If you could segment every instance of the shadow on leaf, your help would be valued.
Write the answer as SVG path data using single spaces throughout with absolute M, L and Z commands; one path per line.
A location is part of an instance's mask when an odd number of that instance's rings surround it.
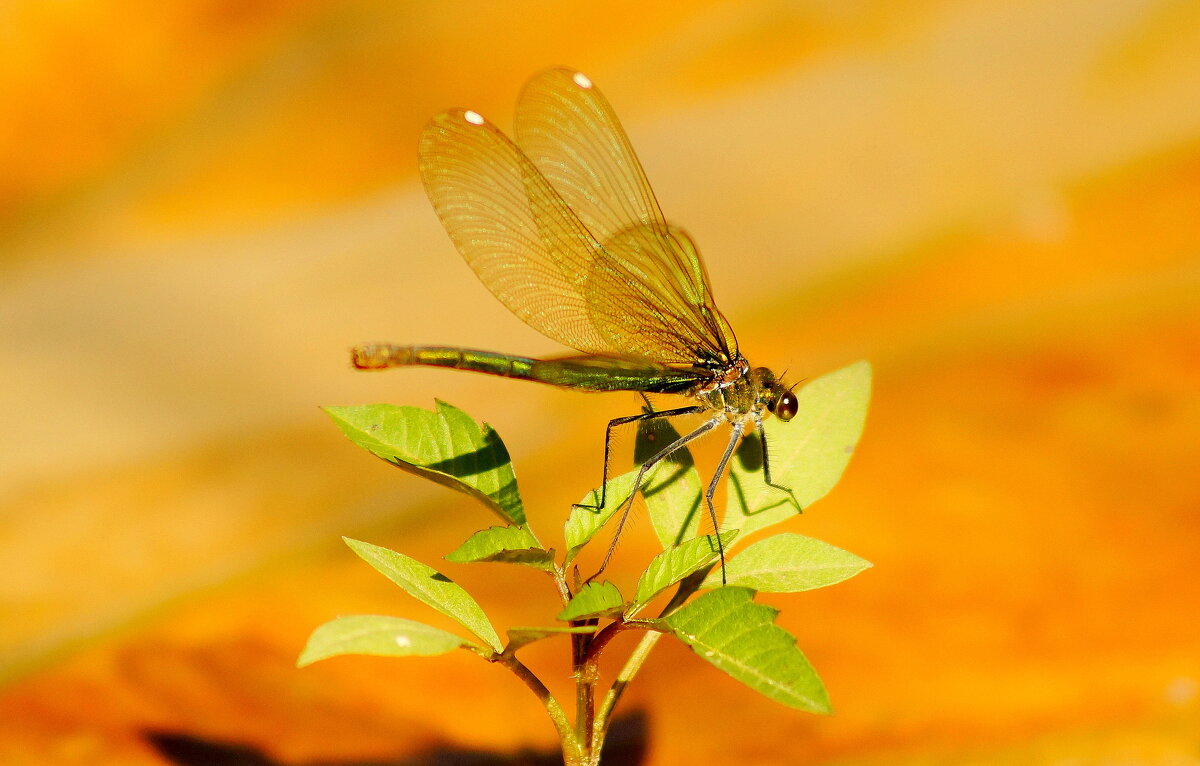
M 484 436 L 484 444 L 477 449 L 457 454 L 445 460 L 426 464 L 421 467 L 455 476 L 467 476 L 481 474 L 508 465 L 511 461 L 506 449 L 495 430 L 487 429 Z

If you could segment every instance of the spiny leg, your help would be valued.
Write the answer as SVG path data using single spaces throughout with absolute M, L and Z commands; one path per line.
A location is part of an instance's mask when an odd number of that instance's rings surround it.
M 705 500 L 712 522 L 718 549 L 722 575 L 722 585 L 726 583 L 725 574 L 725 562 L 723 546 L 720 535 L 721 532 L 713 502 L 713 497 L 720 478 L 726 469 L 736 447 L 741 440 L 744 429 L 744 421 L 738 421 L 733 424 L 730 440 L 714 473 L 705 492 Z
M 636 476 L 628 496 L 621 504 L 618 509 L 620 515 L 616 529 L 609 547 L 599 569 L 584 582 L 590 582 L 597 577 L 605 570 L 615 551 L 616 546 L 646 472 L 672 453 L 711 430 L 720 422 L 721 418 L 717 416 L 707 421 L 692 431 L 671 443 L 643 463 Z
M 672 417 L 703 412 L 705 408 L 701 406 L 695 405 L 660 411 L 643 412 L 637 415 L 626 416 L 610 420 L 606 428 L 605 442 L 604 446 L 602 479 L 599 503 L 595 505 L 587 504 L 573 504 L 573 506 L 587 509 L 598 510 L 605 508 L 607 484 L 610 464 L 611 439 L 612 431 L 616 427 L 643 420 Z
M 764 478 L 765 483 L 770 487 L 784 491 L 791 497 L 793 503 L 799 511 L 803 510 L 790 487 L 774 483 L 771 478 L 769 458 L 769 452 L 762 418 L 760 416 L 755 418 L 762 454 L 762 462 Z

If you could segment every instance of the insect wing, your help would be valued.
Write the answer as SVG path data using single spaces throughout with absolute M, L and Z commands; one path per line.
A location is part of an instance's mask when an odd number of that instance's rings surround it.
M 604 249 L 597 256 L 582 294 L 590 305 L 593 324 L 608 343 L 660 361 L 679 364 L 695 363 L 697 355 L 725 361 L 738 354 L 735 336 L 713 301 L 706 272 L 697 248 L 685 232 L 666 221 L 636 155 L 611 105 L 584 74 L 559 68 L 535 76 L 524 88 L 517 108 L 516 135 L 519 146 Z
M 475 112 L 457 109 L 436 116 L 423 131 L 419 147 L 419 165 L 426 192 L 453 243 L 486 287 L 513 313 L 543 334 L 567 346 L 589 353 L 615 353 L 618 349 L 596 330 L 582 287 L 593 267 L 600 245 L 531 162 L 506 136 Z

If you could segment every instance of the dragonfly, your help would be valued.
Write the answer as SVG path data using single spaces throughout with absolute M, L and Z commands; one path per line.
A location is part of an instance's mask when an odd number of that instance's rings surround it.
M 772 481 L 763 421 L 770 414 L 785 422 L 797 414 L 797 396 L 767 367 L 752 367 L 741 354 L 732 328 L 713 300 L 709 277 L 695 242 L 683 229 L 665 219 L 635 152 L 611 105 L 584 73 L 559 67 L 534 76 L 523 88 L 516 111 L 514 141 L 474 110 L 452 109 L 435 116 L 420 135 L 419 170 L 427 195 L 454 245 L 483 284 L 516 316 L 546 336 L 580 353 L 541 359 L 456 347 L 371 343 L 352 349 L 352 366 L 364 370 L 414 366 L 442 367 L 534 381 L 577 391 L 680 395 L 691 399 L 691 404 L 612 419 L 606 426 L 600 504 L 583 508 L 605 509 L 613 429 L 640 421 L 703 415 L 701 424 L 662 447 L 642 463 L 628 495 L 613 513 L 619 521 L 596 578 L 608 566 L 636 496 L 652 467 L 724 423 L 730 427 L 730 438 L 703 495 L 713 528 L 719 529 L 713 496 L 736 448 L 753 427 L 759 434 L 765 483 L 790 494 L 789 489 Z M 724 547 L 716 534 L 722 568 L 724 573 Z

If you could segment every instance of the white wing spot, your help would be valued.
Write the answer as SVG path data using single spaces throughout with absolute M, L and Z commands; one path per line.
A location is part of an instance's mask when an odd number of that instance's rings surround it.
M 577 72 L 573 74 L 572 78 L 575 84 L 584 89 L 589 89 L 593 87 L 593 83 L 587 76 L 580 72 Z
M 411 639 L 406 636 L 399 635 L 394 638 L 396 644 L 401 647 L 407 647 L 411 645 Z
M 468 122 L 475 125 L 484 125 L 485 119 L 479 113 L 469 110 L 464 113 L 464 119 Z

